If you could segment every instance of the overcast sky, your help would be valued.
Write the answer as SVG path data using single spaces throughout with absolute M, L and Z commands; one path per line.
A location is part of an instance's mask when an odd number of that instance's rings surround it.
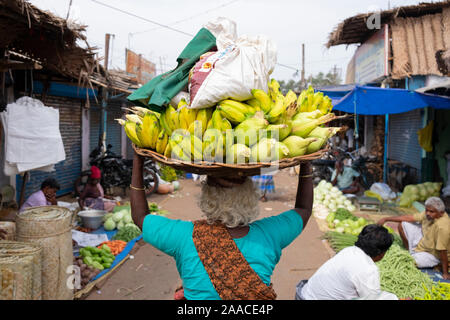
M 424 1 L 400 0 L 317 0 L 313 1 L 277 0 L 166 0 L 162 1 L 144 0 L 72 0 L 69 18 L 88 26 L 86 34 L 90 44 L 99 48 L 100 55 L 103 56 L 105 33 L 115 34 L 111 46 L 112 54 L 110 62 L 113 68 L 125 69 L 125 48 L 130 48 L 156 64 L 157 74 L 173 69 L 176 65 L 176 58 L 186 45 L 205 23 L 219 16 L 225 17 L 236 22 L 238 35 L 267 35 L 277 46 L 277 65 L 272 76 L 279 80 L 299 79 L 300 75 L 293 77 L 297 69 L 301 70 L 301 44 L 305 43 L 305 72 L 306 76 L 320 72 L 326 73 L 335 66 L 341 71 L 344 79 L 347 64 L 355 51 L 356 45 L 347 46 L 343 45 L 332 47 L 328 49 L 324 46 L 330 33 L 341 21 L 356 14 L 370 12 L 377 8 L 386 9 L 406 5 L 417 4 Z M 43 10 L 48 10 L 61 17 L 67 17 L 70 0 L 30 0 L 32 4 Z M 104 5 L 111 6 L 129 13 L 120 12 Z M 170 27 L 161 27 L 151 21 Z M 149 20 L 145 21 L 139 17 Z

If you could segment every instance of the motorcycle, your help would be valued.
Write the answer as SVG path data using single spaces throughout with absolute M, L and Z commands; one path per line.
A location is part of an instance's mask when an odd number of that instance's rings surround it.
M 357 151 L 349 152 L 339 147 L 334 147 L 336 148 L 331 149 L 328 155 L 321 159 L 314 160 L 312 161 L 313 167 L 313 180 L 316 184 L 322 180 L 331 181 L 332 174 L 335 167 L 336 159 L 340 158 L 341 159 L 346 158 L 350 159 L 351 163 L 351 167 L 360 174 L 361 182 L 362 186 L 366 189 L 370 189 L 371 186 L 375 181 L 374 175 L 367 169 L 366 163 L 371 161 L 373 162 L 377 160 L 371 158 L 356 154 Z
M 105 191 L 106 192 L 110 191 L 112 187 L 121 187 L 125 193 L 126 188 L 131 184 L 132 167 L 133 161 L 131 160 L 123 159 L 122 156 L 117 155 L 111 150 L 113 146 L 109 144 L 106 151 L 103 153 L 100 146 L 94 149 L 89 155 L 90 159 L 89 165 L 96 166 L 101 170 L 102 174 L 100 183 Z M 146 158 L 143 168 L 144 174 L 144 186 L 146 189 L 146 196 L 153 194 L 158 189 L 159 183 L 158 175 L 157 174 L 159 171 L 155 163 L 152 159 Z M 91 173 L 91 170 L 84 170 L 74 183 L 74 189 L 75 197 L 79 196 L 83 190 Z

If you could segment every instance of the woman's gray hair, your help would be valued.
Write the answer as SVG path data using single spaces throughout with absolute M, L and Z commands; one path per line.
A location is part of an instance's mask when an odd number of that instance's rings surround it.
M 201 209 L 208 223 L 212 224 L 216 222 L 220 222 L 231 228 L 242 226 L 246 226 L 259 216 L 259 196 L 252 180 L 248 178 L 243 184 L 230 188 L 213 186 L 203 183 L 200 197 L 198 203 L 199 208 Z
M 431 197 L 427 199 L 425 203 L 425 206 L 430 206 L 434 208 L 440 212 L 445 212 L 445 205 L 443 201 L 438 197 Z

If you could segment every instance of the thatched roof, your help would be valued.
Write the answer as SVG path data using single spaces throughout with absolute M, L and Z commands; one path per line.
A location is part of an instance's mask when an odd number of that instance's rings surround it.
M 359 14 L 346 19 L 339 24 L 329 36 L 329 39 L 326 45 L 328 47 L 344 44 L 353 44 L 362 43 L 378 30 L 372 30 L 367 27 L 367 21 L 375 12 L 371 12 L 369 13 Z M 431 14 L 442 13 L 442 9 L 446 7 L 450 7 L 450 0 L 427 3 L 422 3 L 415 5 L 399 7 L 379 12 L 381 25 L 390 23 L 398 17 L 404 18 L 409 17 L 418 17 Z
M 129 84 L 127 80 L 122 81 L 119 75 L 111 76 L 105 72 L 97 57 L 96 48 L 89 46 L 85 34 L 86 26 L 73 23 L 46 11 L 41 10 L 24 0 L 0 0 L 0 52 L 11 52 L 23 57 L 25 61 L 32 61 L 46 70 L 66 78 L 77 80 L 79 86 L 91 88 L 96 85 L 104 87 L 109 86 L 117 90 L 129 93 Z M 85 43 L 84 47 L 79 46 L 80 42 Z

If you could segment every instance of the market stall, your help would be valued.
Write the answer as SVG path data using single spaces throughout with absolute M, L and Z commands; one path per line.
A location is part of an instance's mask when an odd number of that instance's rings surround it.
M 79 267 L 80 280 L 75 289 L 74 299 L 80 299 L 87 295 L 97 284 L 106 279 L 121 265 L 132 256 L 132 251 L 138 241 L 142 239 L 142 231 L 132 222 L 130 203 L 122 205 L 119 205 L 115 207 L 112 213 L 101 212 L 98 216 L 95 210 L 89 210 L 81 212 L 79 221 L 72 231 L 72 237 L 74 241 L 74 265 Z M 149 205 L 150 214 L 167 215 L 168 212 L 160 209 L 156 203 L 151 202 Z M 95 227 L 94 223 L 98 224 L 98 228 L 88 228 Z
M 424 207 L 420 202 L 416 202 L 414 206 L 408 207 L 401 207 L 386 203 L 378 210 L 362 210 L 358 204 L 354 205 L 342 198 L 338 191 L 332 189 L 323 182 L 321 186 L 316 187 L 315 196 L 316 200 L 314 206 L 313 213 L 319 228 L 324 234 L 323 239 L 325 246 L 331 250 L 333 255 L 345 248 L 354 245 L 362 229 L 368 224 L 375 223 L 382 218 L 394 215 L 415 214 L 423 211 Z M 404 248 L 403 243 L 397 229 L 397 224 L 388 224 L 384 225 L 394 237 L 394 243 L 381 261 L 377 262 L 380 274 L 381 289 L 396 294 L 399 299 L 433 300 L 450 300 L 450 281 L 443 279 L 442 274 L 438 268 L 425 268 L 419 269 L 410 253 Z M 336 208 L 323 205 L 325 198 L 322 193 L 328 193 L 330 201 L 337 204 Z

